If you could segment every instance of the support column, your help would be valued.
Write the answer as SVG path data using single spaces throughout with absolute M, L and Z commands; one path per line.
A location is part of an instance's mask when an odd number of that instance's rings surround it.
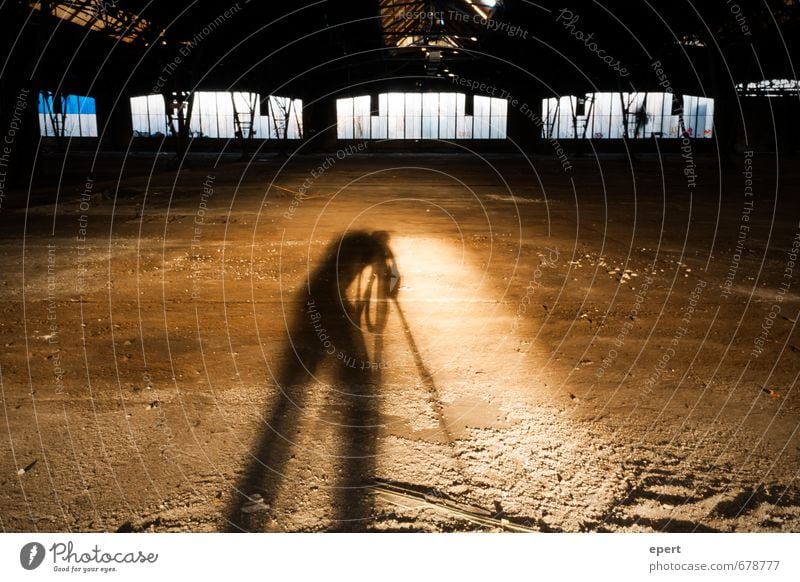
M 543 129 L 541 115 L 541 107 L 542 95 L 537 92 L 526 91 L 526 93 L 515 94 L 509 98 L 508 104 L 507 127 L 507 136 L 514 141 L 519 148 L 526 152 L 540 151 L 543 140 L 542 135 Z
M 302 152 L 313 152 L 334 151 L 337 146 L 337 127 L 336 100 L 334 96 L 307 95 L 303 97 L 303 137 L 305 144 Z
M 132 127 L 130 107 L 130 102 L 128 96 L 118 97 L 116 93 L 105 91 L 94 95 L 95 99 L 99 141 L 98 148 L 106 151 L 111 150 L 123 151 L 127 148 L 132 135 Z
M 30 78 L 30 55 L 35 54 L 36 40 L 35 28 L 30 25 L 23 30 L 24 15 L 20 13 L 19 3 L 6 1 L 0 9 L 0 33 L 2 45 L 5 49 L 2 54 L 10 56 L 0 87 L 0 187 L 0 192 L 5 196 L 7 189 L 11 187 L 26 187 L 34 170 L 33 161 L 36 157 L 39 136 L 38 113 L 38 91 L 35 84 Z M 11 53 L 11 41 L 16 39 L 16 45 Z M 23 33 L 18 37 L 21 29 Z

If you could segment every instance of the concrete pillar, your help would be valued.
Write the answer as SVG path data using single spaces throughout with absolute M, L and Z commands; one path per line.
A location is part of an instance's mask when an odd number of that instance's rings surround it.
M 335 96 L 305 95 L 303 99 L 303 136 L 305 143 L 302 152 L 311 152 L 334 151 L 337 147 L 336 106 Z
M 541 110 L 542 94 L 533 91 L 524 93 L 515 94 L 508 99 L 507 134 L 510 139 L 514 141 L 519 148 L 526 152 L 539 151 L 543 142 L 542 137 L 542 127 Z
M 130 102 L 128 96 L 124 95 L 120 97 L 115 93 L 103 90 L 103 92 L 97 92 L 93 95 L 96 106 L 99 143 L 98 148 L 105 150 L 111 150 L 124 151 L 127 147 L 132 135 L 132 126 L 130 110 Z
M 26 15 L 20 4 L 15 2 L 5 2 L 0 9 L 0 48 L 5 48 L 0 53 L 9 57 L 0 87 L 0 182 L 4 196 L 8 187 L 25 187 L 30 179 L 39 139 L 38 110 L 38 90 L 35 82 L 30 79 L 31 63 L 35 61 L 30 56 L 36 54 L 36 35 L 29 25 L 18 39 L 19 30 L 23 30 L 23 24 Z M 12 40 L 17 40 L 12 53 L 11 46 Z

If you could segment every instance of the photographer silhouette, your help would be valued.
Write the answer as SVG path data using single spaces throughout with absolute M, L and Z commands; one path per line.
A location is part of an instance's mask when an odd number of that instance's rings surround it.
M 242 506 L 258 496 L 272 506 L 284 480 L 286 465 L 295 446 L 311 382 L 323 371 L 331 375 L 326 387 L 333 402 L 329 409 L 344 410 L 344 416 L 336 427 L 343 437 L 344 447 L 333 460 L 341 464 L 341 481 L 332 486 L 334 517 L 333 529 L 351 529 L 358 526 L 357 521 L 371 517 L 371 508 L 364 487 L 368 486 L 373 475 L 377 418 L 377 400 L 381 377 L 383 342 L 382 333 L 386 325 L 391 300 L 396 296 L 400 277 L 389 243 L 389 234 L 382 231 L 373 232 L 355 231 L 345 234 L 329 246 L 322 263 L 309 277 L 305 288 L 299 297 L 302 308 L 288 331 L 288 341 L 280 363 L 280 372 L 272 377 L 280 392 L 264 420 L 264 430 L 250 457 L 244 476 L 239 482 L 228 510 L 229 530 L 242 531 L 265 527 L 258 520 L 264 518 L 242 510 Z M 372 356 L 367 348 L 366 334 L 373 334 Z

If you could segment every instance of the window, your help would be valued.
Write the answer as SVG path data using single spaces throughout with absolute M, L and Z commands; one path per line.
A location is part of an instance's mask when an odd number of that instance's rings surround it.
M 507 111 L 508 103 L 506 99 L 491 98 L 490 133 L 490 139 L 506 139 L 507 117 Z
M 227 115 L 224 98 L 227 94 L 225 93 L 207 92 L 197 92 L 194 96 L 192 115 L 189 126 L 191 131 L 194 136 L 215 138 L 224 137 L 226 138 L 233 137 L 232 132 L 229 136 L 225 129 L 225 124 L 223 121 L 223 133 L 220 132 L 219 121 L 221 117 Z
M 168 134 L 164 101 L 162 95 L 148 95 L 146 96 L 134 97 L 130 99 L 133 133 L 134 137 L 153 137 L 164 136 Z
M 245 92 L 213 92 L 199 91 L 194 93 L 190 128 L 191 136 L 227 139 L 236 137 L 239 129 L 245 137 L 251 135 L 258 139 L 283 139 L 284 135 L 289 139 L 299 139 L 302 135 L 302 100 L 269 95 L 262 100 L 257 93 Z M 155 137 L 169 132 L 163 95 L 148 95 L 130 98 L 132 124 L 135 137 Z
M 98 132 L 96 114 L 95 99 L 87 96 L 67 95 L 60 95 L 49 92 L 39 92 L 38 109 L 40 132 L 41 136 L 74 137 L 98 137 Z
M 365 139 L 369 138 L 370 132 L 370 96 L 358 97 L 353 99 L 353 139 Z
M 436 139 L 439 135 L 439 93 L 424 93 L 422 96 L 422 139 Z
M 371 139 L 384 139 L 388 137 L 388 94 L 380 94 L 378 97 L 378 115 L 371 115 Z
M 505 139 L 506 135 L 507 111 L 507 100 L 480 96 L 475 96 L 473 103 L 473 112 L 474 116 L 473 127 L 473 139 Z
M 420 139 L 422 131 L 422 93 L 405 93 L 405 139 Z
M 793 79 L 767 79 L 755 82 L 739 83 L 735 86 L 737 91 L 747 97 L 763 96 L 768 97 L 791 96 L 797 96 L 800 92 L 800 81 Z
M 543 131 L 546 138 L 571 138 L 575 136 L 575 128 L 573 122 L 572 112 L 576 106 L 576 98 L 568 96 L 564 96 L 557 98 L 543 99 L 543 112 L 542 119 L 544 123 Z M 592 131 L 601 131 L 600 127 L 594 127 Z
M 711 137 L 713 124 L 713 99 L 701 97 L 684 96 L 684 123 L 687 136 L 698 138 Z
M 269 127 L 269 133 L 262 133 L 262 138 L 269 139 L 300 139 L 302 136 L 302 100 L 276 96 L 270 96 L 265 99 L 268 106 L 267 120 Z
M 388 138 L 393 139 L 405 139 L 405 93 L 388 93 Z
M 694 138 L 712 138 L 714 99 L 685 95 L 674 101 L 674 94 L 641 92 L 628 93 L 610 92 L 587 93 L 584 97 L 564 96 L 542 100 L 543 137 L 550 139 L 564 138 L 619 139 L 626 135 L 630 138 L 678 138 L 684 135 Z M 683 128 L 681 124 L 681 114 L 683 119 Z
M 460 94 L 452 93 L 439 93 L 439 130 L 438 137 L 441 139 L 456 139 L 457 104 L 457 99 Z
M 354 102 L 353 98 L 337 99 L 337 136 L 341 139 L 352 139 L 354 132 L 353 124 L 354 118 Z
M 490 135 L 491 113 L 491 103 L 490 98 L 478 96 L 475 95 L 473 103 L 473 133 L 472 137 L 475 139 L 488 139 Z
M 481 139 L 506 139 L 507 100 L 478 96 L 473 97 L 458 93 L 406 93 L 394 92 L 377 95 L 378 111 L 370 111 L 371 96 L 337 99 L 337 138 L 342 139 Z M 467 98 L 473 100 L 475 115 L 466 115 Z

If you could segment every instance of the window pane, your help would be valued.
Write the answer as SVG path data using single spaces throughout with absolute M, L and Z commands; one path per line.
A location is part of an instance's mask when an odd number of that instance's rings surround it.
M 337 99 L 337 137 L 340 139 L 353 139 L 353 98 Z
M 423 139 L 435 139 L 439 137 L 439 93 L 424 93 L 422 101 L 423 122 L 422 133 Z
M 249 133 L 251 129 L 251 120 L 252 122 L 252 130 L 256 129 L 255 113 L 258 107 L 258 95 L 254 93 L 244 92 L 231 92 L 233 111 L 235 114 L 233 118 L 234 125 L 233 128 L 234 132 L 241 129 L 245 138 L 249 137 Z M 240 125 L 236 125 L 237 117 Z
M 353 99 L 354 119 L 354 133 L 353 135 L 355 139 L 369 139 L 370 135 L 370 98 L 368 95 L 359 97 Z
M 196 92 L 193 97 L 194 101 L 193 108 L 193 115 L 190 121 L 190 130 L 197 135 L 206 137 L 217 138 L 219 134 L 217 124 L 216 95 L 212 92 Z M 175 122 L 177 130 L 177 119 Z
M 148 105 L 148 96 L 142 96 L 140 97 L 134 97 L 130 98 L 130 104 L 132 127 L 134 136 L 150 136 Z
M 378 105 L 379 103 L 378 115 L 373 115 L 371 118 L 371 135 L 372 139 L 385 139 L 387 136 L 388 112 L 388 94 L 380 94 L 378 97 Z
M 91 97 L 83 97 L 79 97 L 79 113 L 80 131 L 82 137 L 97 137 L 98 133 L 96 112 L 95 103 L 95 99 Z
M 147 98 L 147 108 L 149 120 L 149 128 L 151 136 L 166 135 L 168 134 L 165 105 L 163 96 L 159 95 L 149 95 Z
M 491 113 L 490 138 L 495 139 L 506 139 L 507 108 L 507 102 L 505 99 L 495 98 L 491 98 Z
M 284 136 L 289 137 L 289 130 L 291 127 L 293 107 L 289 98 L 278 96 L 270 95 L 268 99 L 268 114 L 270 119 L 271 131 L 271 136 L 275 139 L 284 139 Z M 352 131 L 352 120 L 350 117 L 350 131 Z
M 215 97 L 217 116 L 218 138 L 231 138 L 235 137 L 233 98 L 231 93 L 223 92 L 216 92 Z
M 439 98 L 439 139 L 455 139 L 456 135 L 457 99 L 457 93 L 440 93 Z
M 603 92 L 605 93 L 593 93 L 593 99 L 592 114 L 587 137 L 590 136 L 594 139 L 602 139 L 609 138 L 611 134 L 613 102 L 613 93 Z
M 542 111 L 541 116 L 543 121 L 542 136 L 546 139 L 554 138 L 558 137 L 558 125 L 557 108 L 558 100 L 554 98 L 547 98 L 542 100 Z
M 689 95 L 683 95 L 683 112 L 684 130 L 689 137 L 692 137 L 694 133 L 694 127 L 696 119 L 697 107 L 697 98 Z
M 713 138 L 713 126 L 714 104 L 714 99 L 702 97 L 701 101 L 705 106 L 705 121 L 703 125 L 703 131 L 701 136 L 698 132 L 697 137 L 702 137 L 708 139 Z
M 405 135 L 406 139 L 418 139 L 421 137 L 422 119 L 422 93 L 405 93 L 405 100 L 406 113 L 405 120 Z
M 388 93 L 388 138 L 393 139 L 404 139 L 405 135 L 405 95 L 402 93 Z
M 290 123 L 287 136 L 290 139 L 300 139 L 302 136 L 302 99 L 295 99 L 291 101 L 291 111 L 289 121 Z
M 488 139 L 490 136 L 490 98 L 477 95 L 473 97 L 473 108 L 474 118 L 473 133 L 472 137 L 475 139 Z
M 645 137 L 649 138 L 654 137 L 662 137 L 668 129 L 664 130 L 664 93 L 646 93 L 646 99 L 647 123 L 645 127 Z

